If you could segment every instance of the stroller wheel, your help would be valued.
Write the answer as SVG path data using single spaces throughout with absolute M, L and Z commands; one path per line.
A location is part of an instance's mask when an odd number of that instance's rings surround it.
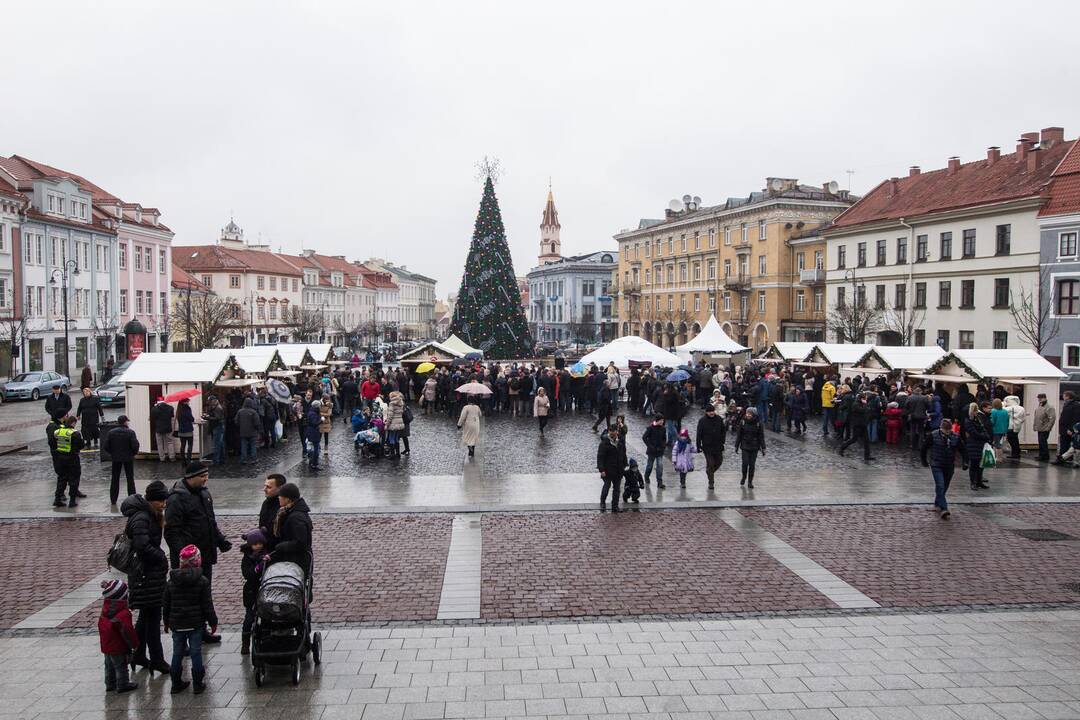
M 320 632 L 314 632 L 312 638 L 312 648 L 311 646 L 312 659 L 315 665 L 321 665 L 321 655 L 322 645 Z
M 254 668 L 254 680 L 257 687 L 260 688 L 264 685 L 265 679 L 265 672 L 266 674 L 265 666 L 260 664 Z
M 300 663 L 298 659 L 292 661 L 291 670 L 291 681 L 294 686 L 298 686 L 300 684 L 301 676 L 301 672 Z

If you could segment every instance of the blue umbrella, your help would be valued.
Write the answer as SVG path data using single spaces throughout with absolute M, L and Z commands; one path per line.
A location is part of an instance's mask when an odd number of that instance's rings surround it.
M 682 382 L 687 380 L 691 376 L 684 370 L 680 369 L 674 371 L 666 377 L 666 382 Z
M 464 357 L 469 360 L 482 360 L 484 355 L 480 352 L 468 352 Z
M 579 361 L 573 365 L 569 368 L 570 372 L 574 373 L 583 374 L 587 372 L 587 368 L 585 364 Z

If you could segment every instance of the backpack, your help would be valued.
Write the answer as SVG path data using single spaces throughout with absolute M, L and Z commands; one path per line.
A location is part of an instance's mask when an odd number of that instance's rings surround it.
M 403 421 L 406 425 L 410 424 L 413 420 L 413 414 L 410 407 L 406 405 L 403 412 Z
M 124 531 L 115 536 L 106 558 L 107 565 L 122 573 L 132 575 L 136 569 L 138 562 L 131 540 Z

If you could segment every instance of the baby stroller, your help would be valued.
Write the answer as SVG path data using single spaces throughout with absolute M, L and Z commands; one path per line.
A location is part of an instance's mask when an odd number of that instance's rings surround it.
M 251 658 L 256 686 L 263 687 L 267 665 L 290 665 L 292 685 L 298 685 L 301 677 L 300 664 L 310 652 L 315 666 L 321 663 L 321 632 L 311 633 L 310 598 L 310 580 L 299 565 L 291 562 L 279 562 L 269 566 L 263 574 L 256 601 L 256 616 L 252 634 Z
M 377 428 L 373 427 L 356 433 L 354 440 L 354 446 L 362 458 L 371 459 L 376 459 L 382 457 L 384 453 L 382 436 Z

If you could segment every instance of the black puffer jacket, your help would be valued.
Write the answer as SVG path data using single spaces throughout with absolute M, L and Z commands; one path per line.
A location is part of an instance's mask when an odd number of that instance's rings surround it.
M 216 626 L 218 622 L 212 599 L 210 583 L 203 575 L 200 567 L 190 567 L 170 571 L 164 596 L 163 611 L 163 622 L 171 630 L 201 629 L 205 625 Z
M 650 424 L 643 433 L 642 440 L 646 447 L 647 457 L 663 457 L 666 447 L 666 431 L 664 425 L 656 425 Z
M 707 415 L 700 418 L 697 425 L 696 436 L 697 448 L 704 452 L 723 452 L 726 440 L 726 428 L 723 418 L 715 414 L 711 418 Z
M 225 538 L 218 527 L 211 495 L 205 487 L 196 489 L 189 487 L 185 481 L 180 480 L 173 486 L 166 504 L 164 537 L 169 548 L 170 559 L 173 567 L 179 567 L 179 553 L 187 544 L 194 544 L 200 551 L 203 563 L 215 564 L 219 550 L 226 551 L 232 546 Z
M 736 438 L 736 450 L 758 451 L 765 450 L 765 437 L 763 427 L 760 421 L 757 417 L 746 417 L 739 428 Z
M 301 497 L 286 510 L 275 538 L 273 556 L 274 562 L 294 562 L 310 574 L 312 569 L 312 534 L 313 526 L 309 514 L 310 510 L 305 500 Z
M 121 513 L 127 518 L 125 531 L 140 561 L 139 572 L 129 575 L 129 605 L 131 609 L 157 608 L 162 606 L 168 568 L 168 558 L 160 546 L 162 538 L 162 529 L 150 504 L 139 494 L 127 497 L 121 504 Z
M 933 467 L 946 468 L 953 468 L 955 464 L 956 449 L 960 442 L 959 435 L 952 433 L 946 434 L 939 429 L 925 435 L 922 448 L 922 455 L 923 463 Z M 929 454 L 929 463 L 927 457 Z
M 127 426 L 116 426 L 109 431 L 101 441 L 102 451 L 108 454 L 114 462 L 132 462 L 139 450 L 139 442 L 135 432 Z

